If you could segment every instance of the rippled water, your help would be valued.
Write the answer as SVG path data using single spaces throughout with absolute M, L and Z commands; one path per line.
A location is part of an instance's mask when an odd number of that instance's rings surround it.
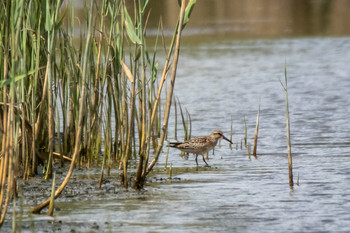
M 222 141 L 221 148 L 216 148 L 215 155 L 210 154 L 209 164 L 212 168 L 195 167 L 194 157 L 185 158 L 175 149 L 170 149 L 169 160 L 173 168 L 173 181 L 166 180 L 169 172 L 161 169 L 164 165 L 165 155 L 160 158 L 158 170 L 142 194 L 131 190 L 127 195 L 123 191 L 107 194 L 98 200 L 90 201 L 88 196 L 81 195 L 81 200 L 75 199 L 70 202 L 58 199 L 57 206 L 61 208 L 53 218 L 42 216 L 24 216 L 24 226 L 32 221 L 38 231 L 63 231 L 77 229 L 76 231 L 151 232 L 335 232 L 350 230 L 350 97 L 350 38 L 301 38 L 295 39 L 283 39 L 239 40 L 216 42 L 182 47 L 175 94 L 192 116 L 192 136 L 209 135 L 213 129 L 221 129 L 228 137 L 230 130 L 230 121 L 232 116 L 234 149 L 230 151 L 226 141 Z M 287 66 L 291 125 L 294 180 L 299 176 L 300 185 L 291 190 L 288 184 L 286 145 L 284 92 L 279 81 L 284 79 L 284 65 L 286 61 Z M 246 149 L 240 150 L 240 144 L 244 134 L 244 117 L 248 126 L 248 141 L 252 143 L 259 100 L 261 105 L 258 158 L 249 160 Z M 169 139 L 172 139 L 174 117 L 171 117 Z M 52 230 L 52 222 L 62 224 Z M 182 137 L 181 128 L 178 136 Z

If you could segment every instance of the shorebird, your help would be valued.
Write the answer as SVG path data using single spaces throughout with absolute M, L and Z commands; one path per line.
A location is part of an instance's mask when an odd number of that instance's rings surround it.
M 202 137 L 194 138 L 194 139 L 183 142 L 175 142 L 169 143 L 169 147 L 175 148 L 188 153 L 192 153 L 196 155 L 196 163 L 198 167 L 198 163 L 197 159 L 198 155 L 202 155 L 203 161 L 207 164 L 205 165 L 209 166 L 204 157 L 204 154 L 211 150 L 216 146 L 219 139 L 222 138 L 229 142 L 233 145 L 232 141 L 231 141 L 224 136 L 222 131 L 218 130 L 214 130 L 211 135 Z

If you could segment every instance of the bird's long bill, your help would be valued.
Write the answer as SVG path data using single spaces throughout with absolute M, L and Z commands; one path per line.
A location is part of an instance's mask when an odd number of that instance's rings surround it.
M 231 141 L 223 135 L 223 139 L 224 139 L 232 144 L 234 143 Z

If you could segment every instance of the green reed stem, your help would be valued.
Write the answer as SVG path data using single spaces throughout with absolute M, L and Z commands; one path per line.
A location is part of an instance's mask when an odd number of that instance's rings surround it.
M 188 136 L 188 125 L 185 120 L 184 113 L 183 113 L 181 104 L 179 100 L 180 99 L 177 99 L 180 111 L 182 122 L 184 133 L 184 141 L 187 141 L 189 139 Z
M 167 151 L 166 158 L 164 166 L 164 170 L 166 170 L 167 166 L 169 153 L 170 149 L 170 147 L 168 147 Z

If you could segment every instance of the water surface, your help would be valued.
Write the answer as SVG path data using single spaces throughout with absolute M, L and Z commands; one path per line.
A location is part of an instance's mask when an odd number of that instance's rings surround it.
M 114 191 L 105 193 L 99 198 L 90 199 L 89 194 L 82 193 L 70 201 L 58 199 L 57 205 L 61 210 L 57 211 L 54 218 L 44 216 L 24 217 L 24 226 L 33 221 L 37 232 L 57 231 L 67 229 L 96 232 L 103 231 L 137 232 L 318 232 L 338 232 L 350 229 L 350 170 L 349 106 L 350 70 L 348 63 L 350 56 L 350 38 L 306 38 L 298 39 L 231 40 L 218 44 L 202 44 L 182 47 L 175 93 L 184 107 L 192 114 L 193 136 L 208 135 L 215 129 L 221 129 L 228 137 L 232 116 L 234 133 L 234 148 L 231 152 L 225 140 L 208 161 L 212 168 L 203 168 L 204 163 L 200 161 L 201 168 L 196 169 L 194 157 L 185 158 L 175 149 L 170 149 L 169 160 L 173 167 L 173 181 L 167 180 L 169 171 L 161 171 L 165 161 L 165 154 L 161 155 L 157 171 L 153 175 L 144 191 L 140 193 L 131 190 L 128 194 L 114 187 Z M 287 66 L 291 124 L 291 135 L 295 182 L 298 175 L 300 185 L 291 190 L 288 185 L 286 147 L 284 92 L 279 80 L 283 80 L 285 61 Z M 244 133 L 243 119 L 248 120 L 248 142 L 252 143 L 257 110 L 259 99 L 261 104 L 258 159 L 249 159 L 246 149 L 240 150 L 240 143 Z M 118 179 L 118 170 L 110 179 Z M 174 127 L 170 127 L 169 140 L 172 136 Z M 55 228 L 47 228 L 52 222 L 56 223 Z M 179 129 L 179 138 L 183 135 Z M 83 175 L 85 171 L 76 171 Z

